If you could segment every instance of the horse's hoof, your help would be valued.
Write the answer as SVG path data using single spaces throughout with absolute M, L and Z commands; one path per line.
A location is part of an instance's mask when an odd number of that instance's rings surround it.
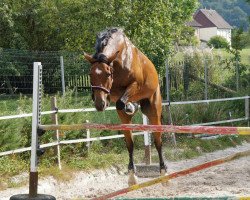
M 168 175 L 167 171 L 165 169 L 161 169 L 160 174 L 160 176 L 164 176 Z M 170 180 L 166 180 L 165 182 L 162 182 L 162 186 L 165 186 L 163 187 L 168 186 L 169 186 Z
M 124 109 L 126 114 L 131 115 L 135 114 L 138 109 L 138 105 L 139 104 L 135 103 L 128 102 L 125 107 L 125 109 Z
M 129 172 L 129 174 L 128 185 L 131 186 L 137 184 L 137 175 L 136 177 L 134 172 Z

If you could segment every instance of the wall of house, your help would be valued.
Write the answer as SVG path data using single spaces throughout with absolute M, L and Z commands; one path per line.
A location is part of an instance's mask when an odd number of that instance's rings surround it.
M 200 28 L 196 27 L 194 27 L 195 33 L 194 31 L 194 36 L 197 37 L 198 40 L 200 40 Z
M 217 27 L 210 27 L 208 28 L 200 28 L 199 33 L 200 35 L 199 36 L 200 40 L 205 41 L 209 41 L 210 38 L 217 35 Z
M 231 29 L 217 29 L 217 35 L 224 37 L 226 39 L 231 46 Z

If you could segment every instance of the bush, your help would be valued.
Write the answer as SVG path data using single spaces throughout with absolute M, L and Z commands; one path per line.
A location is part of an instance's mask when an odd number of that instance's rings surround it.
M 227 48 L 229 45 L 227 41 L 224 37 L 219 36 L 215 36 L 213 37 L 208 41 L 208 45 L 209 47 L 213 47 L 217 49 L 220 48 Z

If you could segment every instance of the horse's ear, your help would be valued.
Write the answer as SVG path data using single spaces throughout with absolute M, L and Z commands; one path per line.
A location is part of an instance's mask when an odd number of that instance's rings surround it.
M 116 59 L 117 56 L 119 52 L 118 50 L 117 52 L 112 55 L 112 56 L 108 58 L 108 62 L 109 64 Z
M 96 59 L 95 59 L 90 55 L 84 52 L 84 56 L 86 60 L 92 64 L 96 62 Z

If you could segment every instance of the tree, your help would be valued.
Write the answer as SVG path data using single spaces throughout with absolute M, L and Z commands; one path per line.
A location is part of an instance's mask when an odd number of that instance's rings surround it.
M 218 48 L 216 49 L 221 48 L 227 48 L 229 45 L 227 41 L 224 37 L 220 36 L 213 36 L 208 42 L 208 46 L 211 47 Z
M 137 0 L 62 0 L 43 0 L 39 1 L 33 0 L 27 0 L 24 2 L 16 2 L 14 3 L 10 0 L 1 0 L 0 9 L 4 11 L 2 19 L 5 28 L 0 29 L 0 47 L 7 48 L 12 48 L 49 51 L 54 50 L 87 51 L 93 53 L 96 36 L 97 33 L 108 27 L 122 27 L 127 35 L 137 47 L 138 47 L 152 59 L 157 66 L 162 65 L 166 57 L 170 54 L 173 41 L 181 37 L 186 37 L 181 34 L 186 27 L 184 25 L 186 21 L 190 20 L 198 5 L 197 0 L 170 0 L 166 1 L 158 0 L 147 0 L 143 1 Z
M 246 2 L 250 4 L 250 0 L 245 0 Z M 249 18 L 249 23 L 250 21 L 250 16 L 248 16 Z
M 234 56 L 230 58 L 225 60 L 224 62 L 226 63 L 226 67 L 231 68 L 233 69 L 231 70 L 235 70 L 236 76 L 236 87 L 237 91 L 239 90 L 240 86 L 244 86 L 248 91 L 249 89 L 249 80 L 250 74 L 250 72 L 246 69 L 250 67 L 241 63 L 241 52 L 242 50 L 245 46 L 246 45 L 244 39 L 243 28 L 238 28 L 240 29 L 235 29 L 232 34 L 232 46 L 227 48 L 227 51 L 233 55 Z M 235 80 L 233 80 L 231 81 L 235 82 Z
M 136 46 L 149 56 L 158 67 L 162 65 L 166 58 L 170 54 L 171 48 L 175 39 L 180 37 L 183 29 L 185 29 L 185 22 L 189 21 L 197 6 L 197 2 L 192 0 L 186 0 L 176 1 L 172 0 L 168 1 L 153 0 L 139 1 L 121 0 L 105 1 L 105 0 L 98 3 L 95 1 L 87 1 L 88 11 L 85 14 L 87 19 L 92 19 L 84 27 L 86 31 L 77 38 L 86 37 L 82 39 L 86 45 L 85 47 L 88 51 L 89 46 L 93 52 L 95 37 L 92 36 L 97 32 L 107 27 L 114 26 L 123 27 L 126 33 Z

